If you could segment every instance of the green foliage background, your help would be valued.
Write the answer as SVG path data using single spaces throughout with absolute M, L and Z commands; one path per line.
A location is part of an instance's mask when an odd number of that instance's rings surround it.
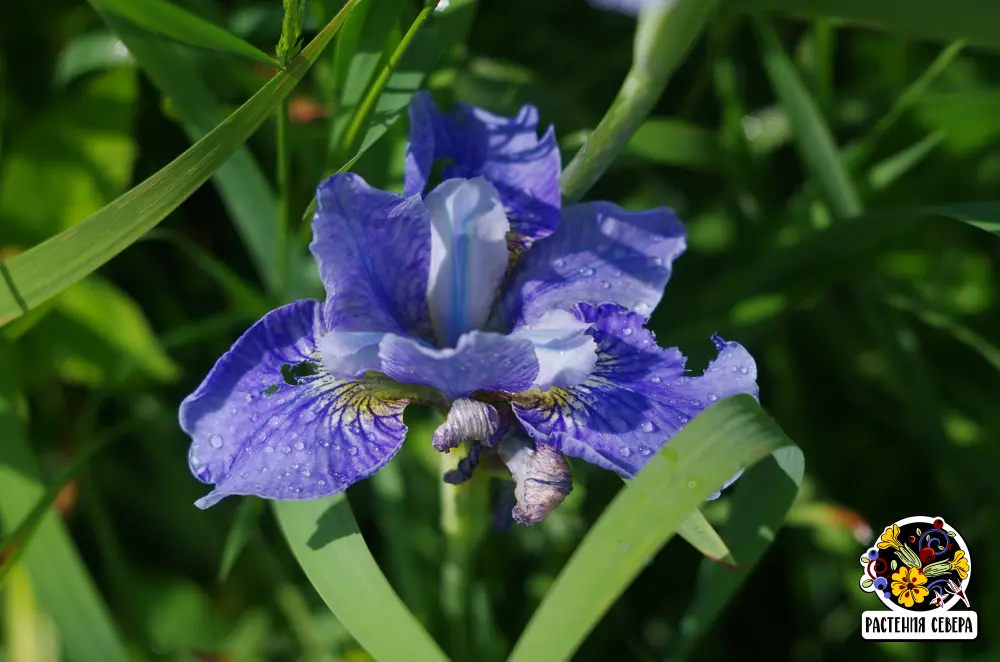
M 267 310 L 290 299 L 321 294 L 302 217 L 321 178 L 346 165 L 380 187 L 401 190 L 408 96 L 423 85 L 444 105 L 459 99 L 509 116 L 530 101 L 556 129 L 566 166 L 607 112 L 633 62 L 635 20 L 572 0 L 454 0 L 439 14 L 408 0 L 362 0 L 327 49 L 308 50 L 266 88 L 282 26 L 282 3 L 251 0 L 50 0 L 4 6 L 0 23 L 0 265 L 5 284 L 0 302 L 0 660 L 274 660 L 507 659 L 545 595 L 595 610 L 598 625 L 543 609 L 515 657 L 544 660 L 564 649 L 580 660 L 718 660 L 764 651 L 771 660 L 994 660 L 1000 652 L 995 553 L 1000 457 L 1000 309 L 996 304 L 1000 254 L 1000 65 L 997 8 L 989 0 L 965 0 L 962 10 L 929 0 L 862 2 L 724 0 L 689 32 L 691 52 L 655 51 L 667 88 L 644 87 L 656 104 L 585 198 L 612 200 L 633 209 L 670 204 L 688 224 L 689 245 L 651 322 L 661 345 L 682 347 L 696 373 L 710 358 L 712 332 L 743 343 L 758 360 L 761 404 L 806 455 L 805 478 L 790 510 L 794 457 L 778 453 L 701 511 L 733 552 L 739 571 L 710 563 L 680 538 L 662 545 L 687 509 L 628 510 L 630 494 L 679 494 L 676 471 L 625 487 L 617 476 L 577 462 L 574 493 L 542 526 L 493 531 L 487 481 L 459 491 L 439 479 L 456 458 L 440 458 L 427 443 L 436 421 L 428 411 L 408 410 L 412 438 L 386 470 L 348 490 L 349 500 L 269 507 L 261 500 L 232 498 L 205 512 L 192 505 L 206 489 L 190 475 L 176 407 L 238 336 Z M 980 640 L 961 644 L 862 642 L 858 614 L 879 604 L 858 589 L 859 557 L 887 523 L 917 514 L 945 517 L 967 540 L 975 566 L 969 597 L 980 618 Z M 677 442 L 680 449 L 760 448 L 762 457 L 779 445 L 780 431 L 738 402 Z M 235 120 L 199 144 L 231 147 L 214 153 L 198 188 L 191 160 L 158 172 L 259 92 Z M 171 185 L 188 177 L 193 195 L 142 199 L 120 212 L 117 198 L 150 177 Z M 304 2 L 304 42 L 312 40 L 345 3 L 334 0 Z M 339 537 L 314 557 L 305 540 L 325 516 Z M 592 580 L 634 563 L 623 575 L 621 598 Z M 573 552 L 583 547 L 575 576 L 555 582 Z M 718 432 L 739 414 L 748 418 L 736 437 Z M 60 266 L 80 262 L 75 277 L 60 281 Z M 99 242 L 121 230 L 117 249 Z M 28 250 L 68 229 L 43 250 Z

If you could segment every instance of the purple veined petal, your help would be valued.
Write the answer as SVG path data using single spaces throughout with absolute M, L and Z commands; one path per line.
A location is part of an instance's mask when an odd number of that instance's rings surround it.
M 422 384 L 436 388 L 450 399 L 466 396 L 478 390 L 524 391 L 530 387 L 538 373 L 538 363 L 530 341 L 482 331 L 472 331 L 461 336 L 455 348 L 438 349 L 411 337 L 387 335 L 380 344 L 380 355 L 384 374 L 399 382 Z
M 539 113 L 533 105 L 525 105 L 514 118 L 503 117 L 459 102 L 449 114 L 441 114 L 427 91 L 417 92 L 409 107 L 410 133 L 405 168 L 405 190 L 408 195 L 423 191 L 426 187 L 434 161 L 444 158 L 451 163 L 444 170 L 444 178 L 471 178 L 484 175 L 497 189 L 505 206 L 514 233 L 532 240 L 551 234 L 559 223 L 561 200 L 559 186 L 561 159 L 553 128 L 549 128 L 542 137 L 538 137 Z
M 553 387 L 564 387 L 574 386 L 586 380 L 593 371 L 597 361 L 597 344 L 587 330 L 591 328 L 591 323 L 580 319 L 568 311 L 549 311 L 534 324 L 524 326 L 510 334 L 511 338 L 526 339 L 532 342 L 539 365 L 539 372 L 532 386 L 546 392 Z
M 655 5 L 665 8 L 677 0 L 587 0 L 589 4 L 596 8 L 606 10 L 614 11 L 632 18 L 637 18 L 640 12 L 645 8 L 654 8 Z
M 313 222 L 313 240 L 309 246 L 318 263 L 321 277 L 327 292 L 324 314 L 327 328 L 332 331 L 409 333 L 422 337 L 429 337 L 430 325 L 426 299 L 430 254 L 430 225 L 428 211 L 419 196 L 405 197 L 371 187 L 359 175 L 335 174 L 320 184 L 317 194 L 317 210 Z
M 483 327 L 490 316 L 499 286 L 506 272 L 509 254 L 506 236 L 510 227 L 497 191 L 484 177 L 471 179 L 451 179 L 442 183 L 427 195 L 425 201 L 430 217 L 431 233 L 430 271 L 427 294 L 433 327 L 439 344 L 453 348 L 462 334 Z
M 551 445 L 569 455 L 577 457 L 630 478 L 681 429 L 693 418 L 717 400 L 739 393 L 758 395 L 755 361 L 741 345 L 712 337 L 720 354 L 709 365 L 702 376 L 685 375 L 685 358 L 678 350 L 658 347 L 649 331 L 641 327 L 640 317 L 618 306 L 604 305 L 599 307 L 581 307 L 596 325 L 592 332 L 598 344 L 598 360 L 592 376 L 580 385 L 566 389 L 554 389 L 548 394 L 514 403 L 514 411 L 530 434 L 538 441 Z
M 684 226 L 673 212 L 665 207 L 632 213 L 610 202 L 592 202 L 574 205 L 564 210 L 560 226 L 553 235 L 535 243 L 521 258 L 503 302 L 503 308 L 507 323 L 517 327 L 534 322 L 550 310 L 570 310 L 575 304 L 583 302 L 595 305 L 606 303 L 618 304 L 647 318 L 658 304 L 671 273 L 672 263 L 686 248 Z
M 244 333 L 214 366 L 197 390 L 181 403 L 179 415 L 181 428 L 193 439 L 189 452 L 189 468 L 197 478 L 215 488 L 195 504 L 206 509 L 228 495 L 251 495 L 280 500 L 311 499 L 340 492 L 355 482 L 371 475 L 388 462 L 400 448 L 407 432 L 401 416 L 407 402 L 382 400 L 365 391 L 357 382 L 335 379 L 322 368 L 316 343 L 325 329 L 320 301 L 302 300 L 271 311 Z M 298 385 L 287 384 L 281 368 L 306 363 L 315 368 L 293 377 Z

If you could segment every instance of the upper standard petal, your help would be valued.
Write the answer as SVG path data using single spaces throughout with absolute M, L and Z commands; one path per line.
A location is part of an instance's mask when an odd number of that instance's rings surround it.
M 189 452 L 190 471 L 202 482 L 214 485 L 214 490 L 196 504 L 207 508 L 228 495 L 253 495 L 274 499 L 311 499 L 336 493 L 380 469 L 400 448 L 407 432 L 401 416 L 408 401 L 379 399 L 358 382 L 334 379 L 321 365 L 317 345 L 325 330 L 320 301 L 301 300 L 271 311 L 244 333 L 214 366 L 197 390 L 182 402 L 179 414 L 181 428 L 193 439 Z
M 554 234 L 534 244 L 521 258 L 502 302 L 505 323 L 515 328 L 535 322 L 550 310 L 569 310 L 579 302 L 591 304 L 614 303 L 648 317 L 659 302 L 671 272 L 672 262 L 686 249 L 684 226 L 672 211 L 665 207 L 637 212 L 627 211 L 610 202 L 590 202 L 571 206 L 564 210 L 562 221 Z
M 438 344 L 445 347 L 454 347 L 462 333 L 482 328 L 490 317 L 498 289 L 506 271 L 509 253 L 506 238 L 509 224 L 496 189 L 482 176 L 470 180 L 454 179 L 445 181 L 426 196 L 426 205 L 430 215 L 431 231 L 430 271 L 427 298 Z
M 447 114 L 441 114 L 428 92 L 417 92 L 409 107 L 410 131 L 405 170 L 405 193 L 412 194 L 421 192 L 426 188 L 434 162 L 442 158 L 449 163 L 444 169 L 444 178 L 469 178 L 483 175 L 498 189 L 511 223 L 511 231 L 532 240 L 549 235 L 558 226 L 561 201 L 559 186 L 561 160 L 553 129 L 549 128 L 542 137 L 538 138 L 539 113 L 533 105 L 524 105 L 514 118 L 506 118 L 460 102 Z
M 324 181 L 318 188 L 316 213 L 313 222 L 313 240 L 309 246 L 318 263 L 321 277 L 327 292 L 324 314 L 329 331 L 410 333 L 422 337 L 430 337 L 430 320 L 426 301 L 431 241 L 429 214 L 420 196 L 407 197 L 373 188 L 355 174 L 337 174 Z

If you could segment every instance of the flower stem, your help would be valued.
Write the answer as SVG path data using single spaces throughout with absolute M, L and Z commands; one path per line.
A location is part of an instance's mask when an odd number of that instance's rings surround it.
M 451 639 L 451 658 L 457 660 L 468 659 L 468 630 L 467 625 L 468 599 L 468 541 L 458 502 L 460 490 L 455 486 L 441 480 L 441 506 L 440 525 L 445 538 L 445 551 L 441 568 L 441 608 L 449 624 Z M 455 462 L 452 454 L 440 454 L 442 476 L 454 468 Z
M 358 143 L 363 137 L 363 132 L 368 126 L 370 117 L 386 85 L 414 40 L 418 32 L 434 10 L 440 0 L 426 0 L 425 5 L 406 32 L 353 115 L 332 161 L 341 163 L 336 172 L 344 172 L 354 165 L 358 155 L 348 156 L 358 148 Z M 308 244 L 311 234 L 311 221 L 316 209 L 316 199 L 314 195 L 303 215 L 299 233 L 299 244 L 304 245 Z
M 561 185 L 563 197 L 570 202 L 578 201 L 596 182 L 623 149 L 658 101 L 670 78 L 700 34 L 716 5 L 718 0 L 651 0 L 645 4 L 639 16 L 635 38 L 633 63 L 612 105 L 562 174 Z
M 276 132 L 277 152 L 276 175 L 279 193 L 278 225 L 276 255 L 277 265 L 275 270 L 277 275 L 276 292 L 280 297 L 283 293 L 288 279 L 287 267 L 288 249 L 288 239 L 291 228 L 291 222 L 294 212 L 292 206 L 291 183 L 291 157 L 290 153 L 291 147 L 288 137 L 288 126 L 289 122 L 288 103 L 287 98 L 279 106 L 276 112 Z

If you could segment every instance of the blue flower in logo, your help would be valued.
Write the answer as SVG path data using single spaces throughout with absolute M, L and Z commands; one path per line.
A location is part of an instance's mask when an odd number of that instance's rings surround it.
M 215 488 L 196 504 L 205 509 L 228 495 L 253 495 L 274 499 L 312 499 L 338 493 L 384 466 L 400 449 L 406 433 L 402 412 L 412 400 L 437 405 L 448 417 L 434 435 L 434 446 L 445 452 L 464 443 L 470 451 L 448 481 L 465 481 L 482 457 L 493 455 L 507 466 L 516 482 L 515 520 L 536 523 L 561 502 L 572 486 L 566 454 L 631 477 L 688 421 L 717 400 L 736 393 L 757 394 L 755 361 L 739 344 L 712 337 L 720 354 L 700 377 L 686 375 L 684 356 L 676 349 L 661 349 L 644 325 L 660 299 L 674 260 L 685 250 L 684 226 L 667 207 L 632 213 L 606 201 L 561 207 L 559 191 L 560 158 L 552 128 L 538 138 L 538 112 L 529 104 L 512 119 L 460 104 L 449 114 L 440 113 L 427 93 L 420 93 L 411 105 L 404 195 L 374 189 L 354 173 L 335 175 L 319 185 L 311 246 L 326 290 L 326 301 L 300 300 L 269 312 L 239 338 L 180 407 L 180 425 L 192 438 L 188 462 L 195 477 Z

